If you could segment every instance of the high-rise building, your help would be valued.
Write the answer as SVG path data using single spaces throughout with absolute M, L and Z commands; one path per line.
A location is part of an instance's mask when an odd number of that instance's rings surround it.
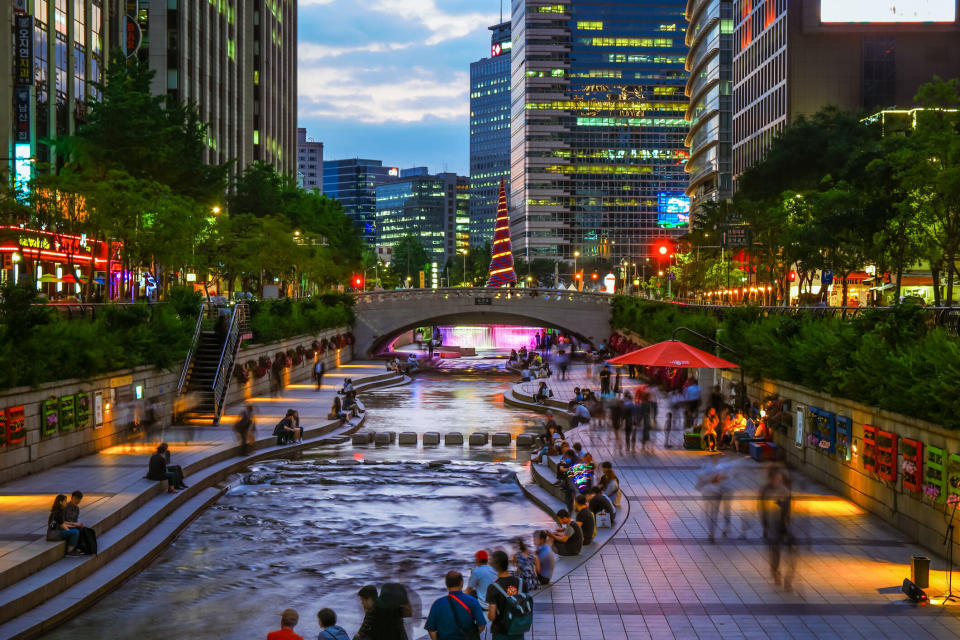
M 85 119 L 88 100 L 100 97 L 94 83 L 102 82 L 108 51 L 119 45 L 109 26 L 110 7 L 116 2 L 95 0 L 73 2 L 37 0 L 14 0 L 5 4 L 2 15 L 5 33 L 12 34 L 12 43 L 0 47 L 0 68 L 13 72 L 0 85 L 0 139 L 5 155 L 6 172 L 22 184 L 31 178 L 36 166 L 51 166 L 56 161 L 49 146 L 39 142 L 61 135 L 72 134 Z
M 498 198 L 501 180 L 505 180 L 509 191 L 510 157 L 510 109 L 511 37 L 510 21 L 489 27 L 492 33 L 490 56 L 470 64 L 470 235 L 472 243 L 479 244 L 492 241 L 497 214 Z
M 878 107 L 912 107 L 918 87 L 936 75 L 946 78 L 956 77 L 960 68 L 960 50 L 957 46 L 960 27 L 956 0 L 874 0 L 854 3 L 848 0 L 734 0 L 732 169 L 734 178 L 762 158 L 779 130 L 801 115 L 810 115 L 829 104 L 845 109 L 876 111 Z
M 297 155 L 298 173 L 302 178 L 302 188 L 309 190 L 323 191 L 323 143 L 307 138 L 306 128 L 297 128 Z
M 442 269 L 450 258 L 467 247 L 469 242 L 469 178 L 451 173 L 441 173 L 434 175 L 414 175 L 392 179 L 376 187 L 376 245 L 381 246 L 392 246 L 404 236 L 412 234 L 419 238 L 432 262 L 436 262 Z
M 297 6 L 295 0 L 220 0 L 213 2 L 194 0 L 127 0 L 126 5 L 133 9 L 145 38 L 138 54 L 155 72 L 153 90 L 157 95 L 166 94 L 180 101 L 197 104 L 202 120 L 208 124 L 207 160 L 211 162 L 235 161 L 240 170 L 255 160 L 270 163 L 283 173 L 294 177 L 297 169 L 297 67 Z
M 689 221 L 689 199 L 684 195 L 688 181 L 684 168 L 688 153 L 683 144 L 687 130 L 685 84 L 685 0 L 516 0 L 513 4 L 511 159 L 511 234 L 514 253 L 529 259 L 541 257 L 570 260 L 578 250 L 582 256 L 618 262 L 650 255 L 655 238 L 680 234 Z
M 733 29 L 732 0 L 688 0 L 686 12 L 687 21 L 686 42 L 689 48 L 685 67 L 690 73 L 686 87 L 686 94 L 690 102 L 686 114 L 690 126 L 685 143 L 691 153 L 685 168 L 690 178 L 686 193 L 691 199 L 691 210 L 695 211 L 703 202 L 728 199 L 732 188 L 731 166 L 731 112 Z
M 399 169 L 395 167 L 384 167 L 381 160 L 361 159 L 344 159 L 323 161 L 323 193 L 331 198 L 337 199 L 360 232 L 362 237 L 367 244 L 372 246 L 376 243 L 377 235 L 376 224 L 377 198 L 376 187 L 390 177 L 399 177 Z

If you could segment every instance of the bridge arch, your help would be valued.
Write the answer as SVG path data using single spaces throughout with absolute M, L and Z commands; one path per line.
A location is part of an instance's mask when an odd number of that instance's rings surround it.
M 590 342 L 599 343 L 606 340 L 610 332 L 610 295 L 537 289 L 469 288 L 444 288 L 440 289 L 410 289 L 361 293 L 356 295 L 355 353 L 370 357 L 389 340 L 407 330 L 421 326 L 453 324 L 494 324 L 537 325 L 557 328 Z

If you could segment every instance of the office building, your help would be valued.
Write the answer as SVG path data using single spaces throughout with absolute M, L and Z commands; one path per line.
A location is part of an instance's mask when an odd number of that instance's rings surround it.
M 323 143 L 308 139 L 305 128 L 297 128 L 297 152 L 298 174 L 303 177 L 301 187 L 307 190 L 318 191 L 323 191 Z
M 689 100 L 686 118 L 690 127 L 685 142 L 689 150 L 690 156 L 685 168 L 689 178 L 686 194 L 691 198 L 691 211 L 695 212 L 703 202 L 724 200 L 730 197 L 732 188 L 731 164 L 731 138 L 732 116 L 731 111 L 733 31 L 732 0 L 688 0 L 686 14 L 688 25 L 686 32 L 686 43 L 689 48 L 685 66 L 689 74 L 685 92 Z
M 505 180 L 509 191 L 510 155 L 510 108 L 511 36 L 510 21 L 489 27 L 491 34 L 490 56 L 470 64 L 470 236 L 473 245 L 493 241 L 501 179 Z
M 54 166 L 58 160 L 43 140 L 73 133 L 85 120 L 88 100 L 100 98 L 94 84 L 102 81 L 108 51 L 119 44 L 110 29 L 109 20 L 111 3 L 98 0 L 83 2 L 48 2 L 40 0 L 14 0 L 3 8 L 5 31 L 14 37 L 11 44 L 0 47 L 0 67 L 13 73 L 0 83 L 0 139 L 5 153 L 4 172 L 21 186 L 32 177 L 37 168 Z
M 384 167 L 381 160 L 361 159 L 343 159 L 323 162 L 323 193 L 331 198 L 337 199 L 360 232 L 362 237 L 367 244 L 373 246 L 377 237 L 376 224 L 377 200 L 376 187 L 390 177 L 399 177 L 399 170 L 395 167 Z
M 153 90 L 155 94 L 166 94 L 179 101 L 196 104 L 201 118 L 208 126 L 206 158 L 210 163 L 235 160 L 238 170 L 257 160 L 273 164 L 281 173 L 294 177 L 297 170 L 297 77 L 296 73 L 297 29 L 297 8 L 295 0 L 220 0 L 213 2 L 194 0 L 139 0 L 137 18 L 145 36 L 137 54 L 155 71 Z
M 956 0 L 873 0 L 869 2 L 851 2 L 847 0 L 734 0 L 733 112 L 732 165 L 734 178 L 762 158 L 779 130 L 801 115 L 810 115 L 829 104 L 844 109 L 873 112 L 880 108 L 913 106 L 917 88 L 937 75 L 946 78 L 957 77 L 960 67 L 959 26 Z
M 431 262 L 436 262 L 442 271 L 450 258 L 469 246 L 469 178 L 451 173 L 441 173 L 434 175 L 415 175 L 390 179 L 376 187 L 376 245 L 391 247 L 404 236 L 412 233 L 420 240 L 427 252 Z M 416 273 L 422 267 L 411 265 L 411 273 Z
M 687 0 L 637 0 L 627 3 L 610 0 L 517 0 L 513 4 L 511 159 L 511 236 L 515 256 L 572 260 L 576 250 L 582 256 L 617 263 L 649 256 L 657 238 L 678 236 L 689 224 L 689 201 L 685 194 L 688 181 L 684 168 L 688 153 L 684 145 L 686 131 L 685 9 Z

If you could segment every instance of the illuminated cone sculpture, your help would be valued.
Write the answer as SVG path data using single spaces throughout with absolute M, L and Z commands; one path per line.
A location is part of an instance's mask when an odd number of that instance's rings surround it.
M 504 180 L 501 178 L 494 237 L 491 253 L 490 271 L 486 287 L 500 287 L 516 284 L 517 280 L 514 268 L 509 226 L 509 219 L 506 202 Z

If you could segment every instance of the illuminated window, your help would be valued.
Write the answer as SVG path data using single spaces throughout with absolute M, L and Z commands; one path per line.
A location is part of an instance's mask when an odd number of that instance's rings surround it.
M 260 137 L 259 130 L 254 130 L 253 133 L 253 144 L 255 145 L 259 145 L 260 143 Z
M 603 21 L 577 21 L 577 29 L 584 30 L 591 30 L 598 31 L 603 30 Z
M 236 56 L 236 43 L 232 39 L 228 39 L 227 44 L 227 54 L 229 58 L 235 60 Z
M 564 5 L 552 5 L 542 6 L 538 8 L 538 13 L 552 13 L 563 14 L 565 13 L 565 9 Z
M 566 74 L 565 73 L 564 69 L 553 69 L 551 72 L 551 76 L 554 77 L 562 77 Z

